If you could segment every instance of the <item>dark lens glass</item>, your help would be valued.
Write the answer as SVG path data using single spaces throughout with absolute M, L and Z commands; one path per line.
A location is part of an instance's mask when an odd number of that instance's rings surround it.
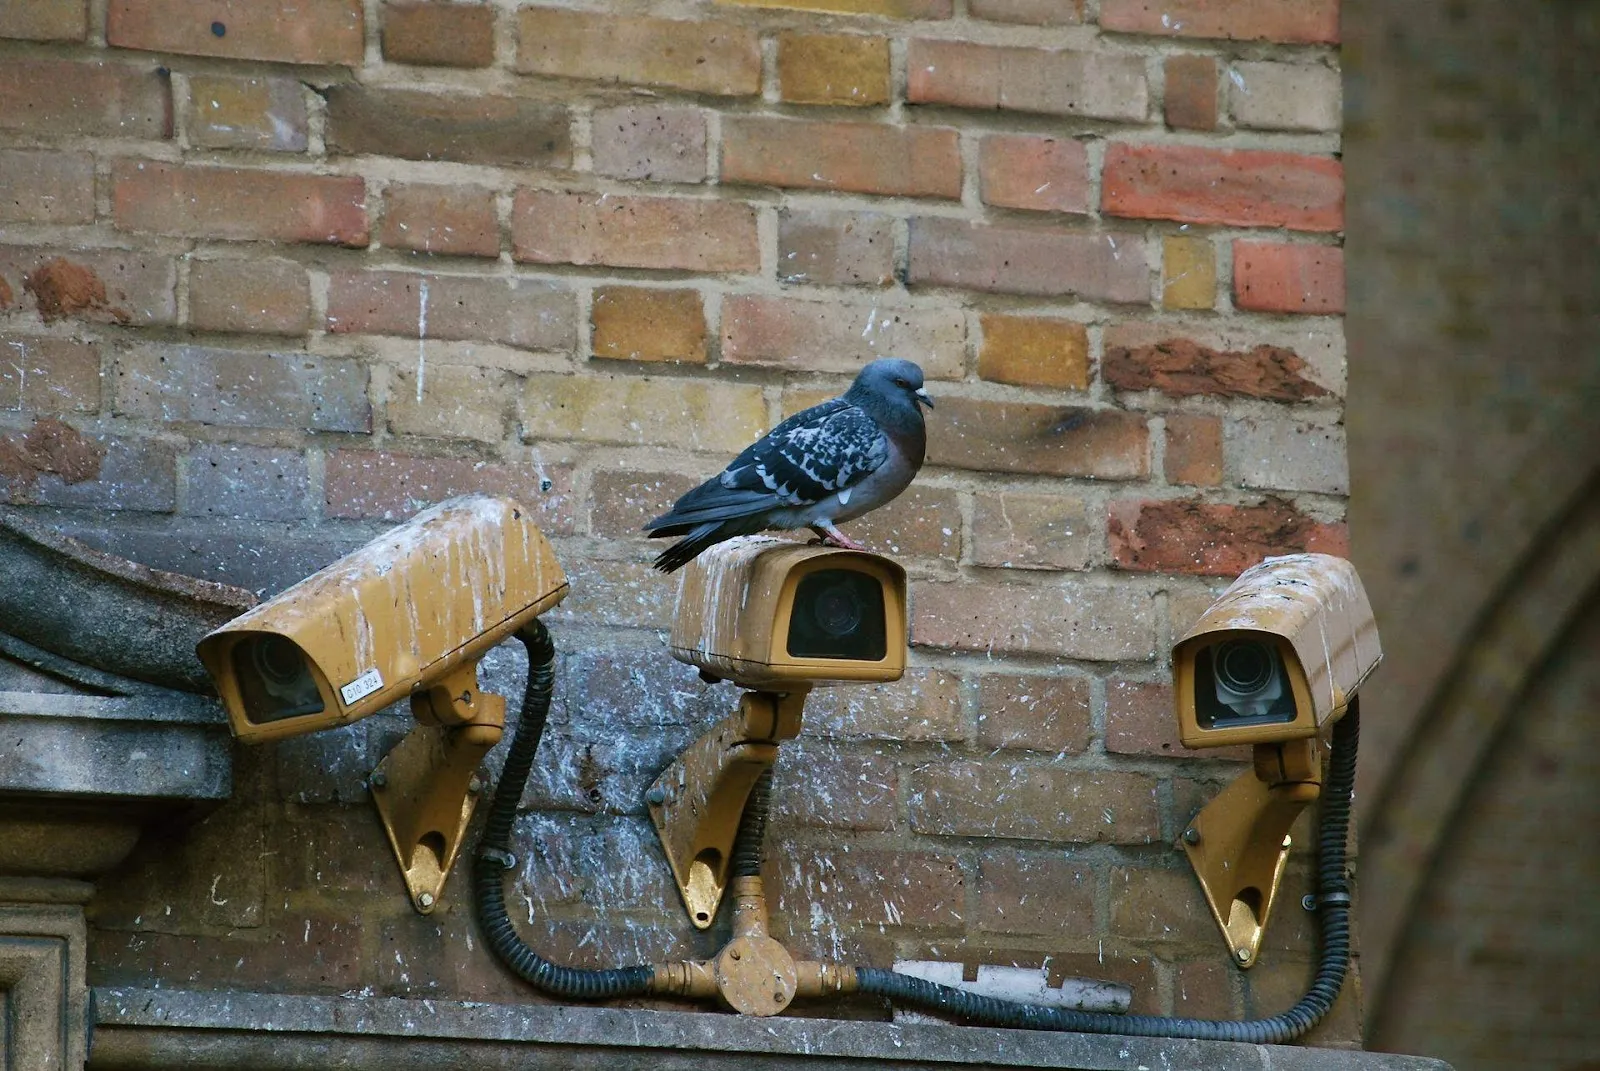
M 1286 723 L 1294 721 L 1296 714 L 1295 701 L 1282 655 L 1276 644 L 1255 640 L 1227 640 L 1196 652 L 1194 681 L 1196 721 L 1202 729 L 1218 729 L 1249 725 Z
M 1268 687 L 1273 679 L 1274 665 L 1274 653 L 1261 643 L 1236 641 L 1220 645 L 1216 650 L 1215 662 L 1217 681 L 1225 690 L 1237 694 L 1252 695 Z
M 254 723 L 263 723 L 323 712 L 324 706 L 308 663 L 300 649 L 287 639 L 276 635 L 253 635 L 233 648 L 234 668 L 246 717 Z
M 833 569 L 814 572 L 802 578 L 797 586 L 787 641 L 788 653 L 793 657 L 833 658 L 881 662 L 887 651 L 884 597 L 879 580 L 872 575 L 848 570 Z

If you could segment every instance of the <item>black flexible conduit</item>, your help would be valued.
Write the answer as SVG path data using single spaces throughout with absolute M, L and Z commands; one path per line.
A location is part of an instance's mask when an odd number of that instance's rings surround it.
M 583 969 L 556 965 L 540 957 L 519 938 L 508 915 L 504 893 L 505 873 L 516 866 L 508 845 L 516 814 L 545 726 L 554 687 L 554 645 L 544 624 L 536 619 L 516 633 L 528 652 L 528 672 L 521 715 L 474 859 L 474 893 L 480 924 L 494 953 L 521 978 L 551 996 L 573 999 L 598 999 L 646 994 L 654 969 L 647 965 L 605 969 Z
M 751 790 L 737 829 L 730 862 L 730 878 L 760 876 L 764 855 L 764 836 L 769 812 L 773 769 L 769 766 L 760 776 Z
M 1002 1001 L 879 968 L 857 968 L 858 992 L 886 997 L 893 1002 L 994 1026 L 1251 1043 L 1284 1043 L 1302 1036 L 1325 1016 L 1340 991 L 1350 960 L 1350 898 L 1346 872 L 1346 851 L 1359 729 L 1357 703 L 1352 700 L 1347 714 L 1334 727 L 1328 776 L 1323 794 L 1319 836 L 1317 903 L 1321 934 L 1321 948 L 1317 971 L 1308 992 L 1287 1013 L 1250 1021 L 1222 1021 L 1139 1015 L 1116 1015 Z

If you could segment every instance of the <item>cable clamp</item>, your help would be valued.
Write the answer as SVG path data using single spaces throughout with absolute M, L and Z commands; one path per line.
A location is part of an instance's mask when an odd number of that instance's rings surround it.
M 1347 908 L 1352 905 L 1352 895 L 1347 891 L 1332 891 L 1318 894 L 1316 898 L 1317 907 L 1329 906 L 1327 907 L 1339 906 Z
M 478 858 L 500 863 L 503 868 L 507 870 L 515 869 L 517 862 L 516 856 L 511 852 L 489 847 L 479 847 L 477 854 Z

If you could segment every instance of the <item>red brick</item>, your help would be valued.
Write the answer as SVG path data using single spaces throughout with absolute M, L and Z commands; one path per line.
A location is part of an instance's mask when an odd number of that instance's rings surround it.
M 189 273 L 189 325 L 202 330 L 298 335 L 310 329 L 310 291 L 307 270 L 295 261 L 271 258 L 193 261 Z
M 1164 65 L 1164 102 L 1166 124 L 1173 129 L 1211 130 L 1216 127 L 1218 115 L 1218 66 L 1215 57 L 1198 55 L 1174 55 L 1166 58 Z
M 523 7 L 518 13 L 519 43 L 515 69 L 523 73 L 672 88 L 724 96 L 749 96 L 760 92 L 761 66 L 759 40 L 755 30 L 727 22 L 678 20 L 562 10 L 548 7 Z
M 93 222 L 95 214 L 94 185 L 94 162 L 91 154 L 65 151 L 18 151 L 0 150 L 0 222 L 70 224 Z
M 1111 933 L 1140 941 L 1203 946 L 1221 939 L 1198 883 L 1187 866 L 1180 869 L 1117 867 L 1112 869 L 1110 880 L 1111 902 Z
M 891 126 L 883 123 L 814 121 L 731 115 L 723 120 L 722 182 L 847 191 L 872 194 L 955 199 L 960 197 L 961 169 L 957 132 L 953 129 L 918 126 Z
M 1113 563 L 1120 569 L 1234 576 L 1268 556 L 1308 551 L 1336 554 L 1348 546 L 1344 525 L 1314 521 L 1281 500 L 1269 499 L 1259 506 L 1234 506 L 1191 500 L 1144 501 L 1127 500 L 1111 504 L 1108 530 Z
M 1336 246 L 1273 243 L 1236 240 L 1233 245 L 1234 267 L 1234 301 L 1239 308 L 1254 311 L 1306 314 L 1342 314 L 1345 310 L 1345 286 L 1343 249 Z
M 183 514 L 191 516 L 227 517 L 271 521 L 299 521 L 309 515 L 309 472 L 305 456 L 296 451 L 229 444 L 202 444 L 193 449 L 186 460 Z
M 707 177 L 707 128 L 705 111 L 691 107 L 645 104 L 597 110 L 591 118 L 592 163 L 596 173 L 616 178 L 665 182 L 700 183 Z
M 958 761 L 924 766 L 912 771 L 908 803 L 912 830 L 925 834 L 1021 839 L 1065 843 L 1146 844 L 1160 836 L 1155 779 L 1139 774 L 1069 769 L 994 761 Z
M 1143 57 L 1089 52 L 997 46 L 916 38 L 907 44 L 908 102 L 990 110 L 997 109 L 1141 122 L 1146 119 L 1148 96 Z
M 1058 854 L 989 849 L 981 854 L 979 864 L 977 929 L 1008 935 L 1028 934 L 1052 937 L 1082 936 L 1094 915 L 1096 873 L 1092 867 L 1061 858 Z
M 494 63 L 494 8 L 484 4 L 469 4 L 388 0 L 382 8 L 382 51 L 386 61 L 419 65 L 470 68 L 488 67 Z
M 96 412 L 100 407 L 101 385 L 100 348 L 94 344 L 64 339 L 24 337 L 0 334 L 0 410 L 52 413 L 69 412 Z
M 1082 214 L 1089 212 L 1088 160 L 1085 145 L 1077 140 L 1030 135 L 991 135 L 983 138 L 980 147 L 980 191 L 984 203 L 1001 207 Z
M 970 17 L 1000 22 L 1039 25 L 1077 25 L 1084 21 L 1084 0 L 968 0 L 968 13 Z
M 564 105 L 518 97 L 477 94 L 446 94 L 415 90 L 379 89 L 355 84 L 330 87 L 324 94 L 327 101 L 326 141 L 330 152 L 508 166 L 565 169 L 571 161 L 570 116 Z
M 892 217 L 873 213 L 825 211 L 787 210 L 779 216 L 778 275 L 781 282 L 826 285 L 888 286 L 894 278 L 894 239 Z
M 1059 476 L 1086 476 L 1104 479 L 1137 479 L 1148 475 L 1148 433 L 1144 415 L 1116 410 L 1017 402 L 1001 402 L 951 396 L 939 398 L 938 406 L 928 418 L 928 462 L 981 471 L 1020 472 Z
M 1150 343 L 1126 345 L 1109 332 L 1101 372 L 1106 382 L 1118 390 L 1136 391 L 1155 390 L 1176 397 L 1200 396 L 1249 397 L 1275 401 L 1298 401 L 1328 397 L 1332 393 L 1310 377 L 1308 363 L 1286 347 L 1263 344 L 1244 350 L 1223 351 L 1179 336 Z
M 513 464 L 446 457 L 432 457 L 385 451 L 335 450 L 326 457 L 324 483 L 327 516 L 400 521 L 430 505 L 455 496 L 472 493 L 505 494 L 532 511 L 540 529 L 549 534 L 568 534 L 574 531 L 575 504 L 570 466 L 543 467 L 521 462 Z
M 170 256 L 101 249 L 62 250 L 21 246 L 0 246 L 0 294 L 9 293 L 14 304 L 32 303 L 45 323 L 70 318 L 99 322 L 140 325 L 169 325 L 176 322 L 176 264 Z
M 1006 225 L 991 225 L 944 217 L 921 217 L 910 220 L 909 285 L 951 286 L 965 289 L 1038 296 L 1077 295 L 1087 300 L 1143 304 L 1151 299 L 1151 283 L 1144 238 L 1129 234 L 1090 234 Z
M 1191 146 L 1113 144 L 1108 147 L 1102 182 L 1102 211 L 1110 215 L 1203 224 L 1274 227 L 1329 232 L 1343 228 L 1344 191 L 1342 165 L 1332 158 L 1247 150 L 1220 150 Z
M 1211 415 L 1170 413 L 1166 416 L 1164 473 L 1168 484 L 1214 487 L 1221 484 L 1224 470 L 1222 425 L 1220 419 Z
M 964 373 L 965 319 L 959 310 L 884 308 L 753 295 L 728 295 L 723 301 L 722 358 L 727 362 L 775 367 L 795 371 L 854 373 L 873 358 L 892 355 L 917 361 L 930 379 L 957 379 Z
M 118 160 L 113 165 L 113 216 L 118 229 L 187 237 L 320 243 L 362 247 L 368 243 L 365 182 L 360 178 L 225 168 L 184 167 L 152 161 Z
M 295 152 L 306 151 L 309 141 L 309 115 L 304 96 L 305 88 L 297 79 L 274 77 L 244 77 L 192 74 L 188 77 L 189 95 L 184 124 L 190 142 L 206 148 L 235 148 Z
M 523 189 L 517 192 L 512 215 L 513 254 L 518 261 L 715 272 L 753 272 L 760 267 L 755 211 L 751 206 L 737 202 L 670 198 L 556 193 Z
M 392 371 L 387 407 L 388 427 L 396 435 L 436 439 L 472 440 L 482 443 L 498 443 L 505 437 L 512 391 L 505 370 L 468 365 L 438 364 L 428 367 L 420 363 L 411 368 L 397 368 Z
M 978 374 L 986 380 L 1018 385 L 1082 390 L 1087 388 L 1089 369 L 1087 331 L 1083 323 L 1047 318 L 984 314 L 981 318 L 983 337 L 978 360 Z
M 870 106 L 886 104 L 891 100 L 889 43 L 887 38 L 847 34 L 816 34 L 791 31 L 779 34 L 777 64 L 781 100 L 789 103 L 823 105 Z
M 976 496 L 973 524 L 973 563 L 984 566 L 1027 569 L 1080 570 L 1088 568 L 1099 541 L 1100 524 L 1092 522 L 1084 501 L 1073 497 L 1013 492 L 992 492 Z
M 591 481 L 591 500 L 590 525 L 594 534 L 614 538 L 638 538 L 643 525 L 651 519 L 667 511 L 678 498 L 701 481 L 677 472 L 595 471 Z
M 176 499 L 176 461 L 173 446 L 152 438 L 81 433 L 54 417 L 37 418 L 29 430 L 0 437 L 0 503 L 115 511 L 172 512 Z
M 898 781 L 895 759 L 881 754 L 865 753 L 810 739 L 809 734 L 784 746 L 774 776 L 774 821 L 845 830 L 886 830 L 894 827 L 898 811 Z
M 88 23 L 87 0 L 29 0 L 24 3 L 11 3 L 0 9 L 0 38 L 48 41 L 82 41 L 87 37 Z
M 874 16 L 882 18 L 913 19 L 919 18 L 944 19 L 951 17 L 954 0 L 722 0 L 726 3 L 762 8 L 793 9 L 811 11 Z
M 964 881 L 958 857 L 946 854 L 859 849 L 844 853 L 829 845 L 795 849 L 777 859 L 778 882 L 777 907 L 784 914 L 802 919 L 816 918 L 818 910 L 837 924 L 844 921 L 886 926 L 937 926 L 961 928 L 965 909 Z
M 461 185 L 392 184 L 386 190 L 384 196 L 384 217 L 379 239 L 385 246 L 444 255 L 497 257 L 500 249 L 499 226 L 494 191 L 481 187 Z
M 385 271 L 339 271 L 329 276 L 327 324 L 332 333 L 387 334 L 418 338 L 493 342 L 536 351 L 570 351 L 577 340 L 575 295 L 545 281 L 477 276 L 456 276 Z
M 1328 44 L 1339 42 L 1339 0 L 1159 0 L 1103 0 L 1099 20 L 1102 30 L 1155 35 Z
M 339 358 L 162 344 L 138 347 L 118 354 L 116 370 L 116 412 L 175 424 L 194 423 L 210 425 L 366 433 L 371 431 L 367 368 L 358 361 Z
M 1114 680 L 1107 683 L 1105 749 L 1112 753 L 1175 757 L 1189 754 L 1178 741 L 1172 686 L 1168 682 L 1154 683 Z
M 364 51 L 364 28 L 361 0 L 111 0 L 107 12 L 107 41 L 112 47 L 291 63 L 360 66 Z
M 613 286 L 595 290 L 592 312 L 592 352 L 594 356 L 624 360 L 705 363 L 707 359 L 707 331 L 701 294 L 694 290 Z
M 975 582 L 916 583 L 913 587 L 912 638 L 914 645 L 982 652 L 992 655 L 1011 653 L 1044 654 L 1095 661 L 1143 660 L 1153 657 L 1155 617 L 1150 594 L 1123 586 L 1104 587 L 1073 577 L 1065 584 L 1028 584 L 985 581 Z
M 135 66 L 99 61 L 76 61 L 9 57 L 0 66 L 0 129 L 60 137 L 78 135 L 154 139 L 172 138 L 172 104 L 170 78 L 157 72 L 150 64 Z
M 1090 719 L 1090 691 L 1087 677 L 986 675 L 979 679 L 977 744 L 984 749 L 1026 749 L 1063 755 L 1084 752 L 1088 742 Z
M 966 726 L 962 706 L 960 677 L 941 670 L 909 669 L 901 680 L 872 688 L 827 688 L 814 691 L 806 704 L 805 718 L 808 732 L 828 737 L 905 741 L 949 741 L 966 739 Z

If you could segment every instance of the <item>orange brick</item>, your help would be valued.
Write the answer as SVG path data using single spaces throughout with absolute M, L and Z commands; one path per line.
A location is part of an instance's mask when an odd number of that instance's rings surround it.
M 1148 433 L 1144 415 L 1121 410 L 982 400 L 953 396 L 940 396 L 937 409 L 928 417 L 928 462 L 981 471 L 1018 472 L 1060 476 L 1086 476 L 1103 479 L 1137 479 L 1148 475 Z
M 1349 547 L 1344 524 L 1317 522 L 1279 499 L 1269 499 L 1257 506 L 1233 506 L 1192 500 L 1124 501 L 1111 504 L 1108 531 L 1113 562 L 1120 569 L 1225 576 L 1235 576 L 1270 555 L 1304 552 L 1340 553 Z
M 379 238 L 383 245 L 421 252 L 464 256 L 495 257 L 499 253 L 500 239 L 494 191 L 479 186 L 392 184 L 384 193 L 384 219 Z
M 152 161 L 118 160 L 113 164 L 113 216 L 118 229 L 189 237 L 319 243 L 364 247 L 368 240 L 365 184 L 361 178 L 225 168 L 185 167 Z
M 1166 124 L 1175 129 L 1210 130 L 1216 128 L 1218 113 L 1218 66 L 1215 57 L 1196 55 L 1175 55 L 1167 57 L 1164 64 L 1164 103 Z
M 494 9 L 487 4 L 471 4 L 388 0 L 382 8 L 382 49 L 385 60 L 398 63 L 467 68 L 490 67 L 494 60 Z
M 298 335 L 310 329 L 310 288 L 306 269 L 295 261 L 272 258 L 193 261 L 189 276 L 189 318 L 191 326 L 203 330 Z
M 1152 598 L 1148 592 L 1088 583 L 1076 576 L 1068 576 L 1065 583 L 1037 584 L 986 579 L 978 582 L 929 582 L 913 584 L 913 641 L 915 645 L 1000 655 L 1007 653 L 1033 653 L 1096 661 L 1146 660 L 1153 656 L 1155 622 Z
M 415 338 L 494 342 L 535 351 L 570 352 L 576 341 L 576 297 L 569 291 L 543 280 L 374 270 L 332 272 L 328 280 L 327 329 L 336 334 L 384 334 Z
M 625 360 L 705 363 L 707 359 L 707 331 L 700 293 L 693 290 L 612 286 L 595 291 L 592 314 L 593 328 L 592 351 L 595 356 Z
M 923 766 L 913 771 L 909 801 L 911 829 L 924 834 L 1024 839 L 1061 843 L 1147 844 L 1160 836 L 1155 779 L 1140 774 L 1062 769 L 1058 766 L 1035 766 L 997 761 L 958 761 Z M 1202 911 L 1205 922 L 1210 923 L 1209 913 Z
M 1084 144 L 1076 140 L 1030 135 L 991 135 L 983 138 L 980 147 L 980 188 L 982 200 L 987 204 L 1002 207 L 1081 214 L 1089 212 L 1088 159 Z
M 1085 326 L 1077 322 L 1047 318 L 986 314 L 981 317 L 983 337 L 978 360 L 979 375 L 985 379 L 1010 384 L 1084 390 L 1088 385 L 1088 340 Z
M 1164 308 L 1211 310 L 1216 304 L 1216 268 L 1214 247 L 1209 239 L 1172 236 L 1163 237 L 1162 280 L 1161 302 Z
M 9 3 L 0 9 L 0 38 L 48 41 L 82 41 L 87 37 L 88 23 L 87 0 L 31 0 L 26 3 Z
M 977 223 L 945 217 L 920 217 L 910 221 L 909 260 L 909 285 L 948 286 L 982 291 L 1041 296 L 1077 295 L 1086 299 L 1135 304 L 1148 303 L 1151 287 L 1144 238 L 1127 233 L 1091 235 L 1073 231 Z
M 778 71 L 781 99 L 798 104 L 869 106 L 887 104 L 891 97 L 888 38 L 855 35 L 784 32 L 778 38 Z
M 1233 244 L 1234 267 L 1234 301 L 1239 308 L 1255 311 L 1307 314 L 1337 314 L 1345 312 L 1345 286 L 1343 248 L 1334 246 L 1272 243 L 1237 240 Z
M 1178 741 L 1172 685 L 1166 682 L 1154 683 L 1114 680 L 1107 683 L 1105 734 L 1106 751 L 1113 753 L 1175 757 L 1189 754 Z
M 562 10 L 548 7 L 523 7 L 518 13 L 519 43 L 515 69 L 523 73 L 672 88 L 724 96 L 749 96 L 760 92 L 761 68 L 759 41 L 755 30 L 725 22 L 680 20 Z
M 0 246 L 0 297 L 10 296 L 5 305 L 32 305 L 45 323 L 73 317 L 96 322 L 141 325 L 172 325 L 177 321 L 176 262 L 172 256 L 110 249 L 58 249 L 34 246 Z
M 961 173 L 957 132 L 951 129 L 919 126 L 892 126 L 884 123 L 812 121 L 731 115 L 723 120 L 722 182 L 800 188 L 840 190 L 872 194 L 954 199 L 960 197 Z
M 100 407 L 101 387 L 101 363 L 99 346 L 65 339 L 31 338 L 0 334 L 0 410 L 52 413 L 97 411 Z
M 1168 36 L 1331 44 L 1339 42 L 1339 0 L 1161 0 L 1103 0 L 1099 17 L 1102 30 Z
M 519 190 L 514 201 L 512 221 L 513 254 L 518 261 L 538 263 L 604 264 L 619 267 L 678 269 L 700 272 L 751 272 L 760 268 L 755 211 L 751 206 L 736 202 L 636 196 L 602 196 Z
M 1222 424 L 1217 417 L 1200 414 L 1169 413 L 1166 417 L 1164 472 L 1168 483 L 1198 486 L 1220 486 L 1223 477 Z
M 965 319 L 959 310 L 886 308 L 753 295 L 728 295 L 724 300 L 722 358 L 729 363 L 772 366 L 791 370 L 854 373 L 875 357 L 893 355 L 917 361 L 930 379 L 956 379 L 964 373 Z
M 985 675 L 980 680 L 978 703 L 978 745 L 983 748 L 1027 749 L 1057 754 L 1080 753 L 1087 748 L 1090 722 L 1090 691 L 1088 678 L 1058 676 Z
M 106 39 L 112 47 L 291 63 L 360 65 L 364 50 L 364 26 L 361 0 L 122 0 L 111 0 L 107 10 Z
M 956 41 L 914 39 L 907 44 L 908 102 L 990 110 L 996 109 L 1141 122 L 1147 117 L 1148 91 L 1142 57 L 1077 51 L 995 46 Z
M 1116 390 L 1134 391 L 1157 390 L 1174 397 L 1200 396 L 1247 397 L 1284 402 L 1331 397 L 1333 393 L 1319 382 L 1319 371 L 1287 345 L 1261 343 L 1230 348 L 1206 343 L 1226 341 L 1214 338 L 1201 341 L 1174 334 L 1164 338 L 1167 329 L 1145 324 L 1122 324 L 1107 329 L 1101 371 L 1103 379 Z
M 189 78 L 189 96 L 184 125 L 191 142 L 207 148 L 240 148 L 303 153 L 309 141 L 309 116 L 300 81 L 289 78 L 191 74 Z
M 1274 227 L 1313 231 L 1337 231 L 1343 227 L 1344 190 L 1342 164 L 1332 158 L 1250 150 L 1219 150 L 1193 146 L 1112 144 L 1108 147 L 1102 182 L 1102 210 L 1110 215 L 1205 224 Z
M 1086 570 L 1100 541 L 1101 524 L 1091 519 L 1085 503 L 1076 497 L 1014 492 L 1001 492 L 977 495 L 973 523 L 973 562 L 978 565 L 1008 568 Z

